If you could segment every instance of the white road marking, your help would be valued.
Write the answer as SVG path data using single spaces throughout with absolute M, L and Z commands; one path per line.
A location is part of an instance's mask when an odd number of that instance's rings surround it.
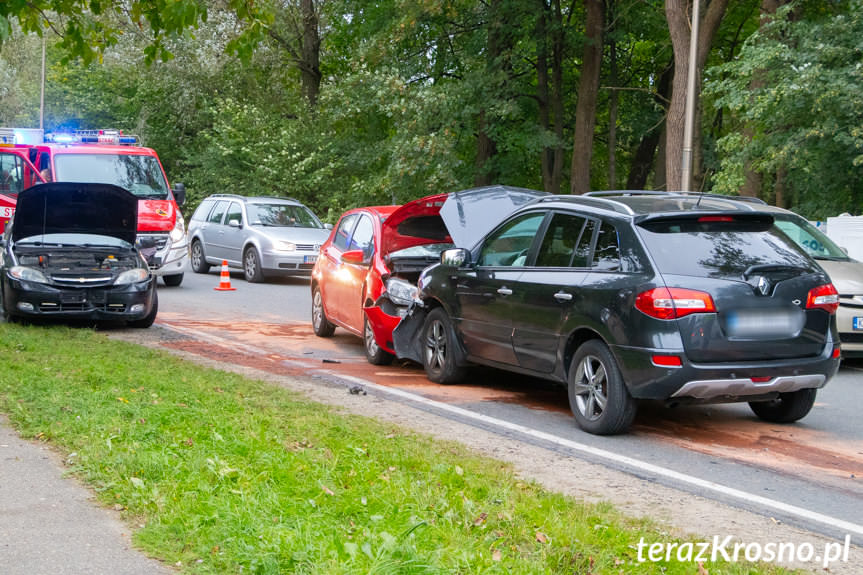
M 502 429 L 516 432 L 605 460 L 717 494 L 827 526 L 848 533 L 863 535 L 863 526 L 779 501 L 774 500 L 649 463 L 528 427 L 437 401 L 403 390 L 385 386 L 357 377 L 323 369 L 314 369 L 314 371 L 352 382 L 377 391 L 431 407 Z M 190 328 L 159 323 L 165 328 L 227 347 L 243 349 L 251 353 L 266 355 L 271 353 L 260 348 Z M 301 364 L 308 367 L 310 363 L 282 360 L 290 364 Z
M 503 429 L 516 432 L 622 465 L 741 501 L 777 511 L 824 525 L 849 533 L 863 535 L 863 526 L 782 502 L 774 500 L 649 463 L 630 457 L 591 446 L 528 427 L 423 397 L 410 392 L 384 386 L 356 377 L 334 372 L 329 372 L 334 376 L 362 385 L 367 388 L 399 397 Z

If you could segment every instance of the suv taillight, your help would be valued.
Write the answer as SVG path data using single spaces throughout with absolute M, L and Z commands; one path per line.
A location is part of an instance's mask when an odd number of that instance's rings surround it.
M 831 314 L 835 313 L 839 306 L 840 298 L 836 289 L 832 283 L 819 286 L 809 291 L 807 298 L 806 309 L 823 309 Z
M 643 292 L 636 297 L 635 307 L 646 315 L 659 319 L 676 319 L 694 313 L 702 313 L 715 312 L 716 310 L 712 297 L 709 293 L 690 289 L 660 287 Z

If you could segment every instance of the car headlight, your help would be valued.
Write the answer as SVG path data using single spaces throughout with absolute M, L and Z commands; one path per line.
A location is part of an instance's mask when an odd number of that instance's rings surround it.
M 115 285 L 125 285 L 139 282 L 147 280 L 149 276 L 149 271 L 142 268 L 134 268 L 126 271 L 120 274 L 114 282 Z
M 275 249 L 282 251 L 296 251 L 296 244 L 291 242 L 283 241 L 277 241 L 275 244 Z
M 389 278 L 386 283 L 386 289 L 389 299 L 396 305 L 408 306 L 417 297 L 418 293 L 417 287 L 407 281 L 397 278 Z
M 177 210 L 176 216 L 175 223 L 174 227 L 170 233 L 170 238 L 173 243 L 178 243 L 184 238 L 185 234 L 185 225 L 184 220 L 181 213 Z
M 29 267 L 21 266 L 14 266 L 9 269 L 9 275 L 14 278 L 22 281 L 26 281 L 42 283 L 48 283 L 46 276 L 38 270 Z

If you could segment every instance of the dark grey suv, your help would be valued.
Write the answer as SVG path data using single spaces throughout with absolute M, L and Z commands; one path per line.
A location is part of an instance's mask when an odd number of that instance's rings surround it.
M 442 383 L 456 383 L 471 362 L 560 381 L 568 386 L 571 409 L 580 427 L 592 433 L 611 434 L 626 431 L 635 417 L 637 399 L 664 400 L 671 404 L 691 402 L 748 402 L 757 416 L 772 422 L 792 422 L 805 416 L 814 404 L 816 392 L 836 373 L 841 358 L 835 316 L 840 298 L 824 271 L 775 225 L 771 213 L 748 209 L 737 202 L 707 196 L 637 194 L 626 197 L 549 196 L 520 208 L 484 237 L 470 239 L 470 248 L 449 250 L 420 276 L 418 301 L 393 334 L 397 354 L 423 363 L 429 379 Z

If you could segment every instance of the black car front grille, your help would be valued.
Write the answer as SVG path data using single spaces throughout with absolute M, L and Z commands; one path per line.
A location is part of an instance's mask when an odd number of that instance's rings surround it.
M 852 333 L 844 332 L 840 334 L 840 339 L 841 343 L 852 343 L 856 344 L 859 343 L 863 343 L 863 333 Z
M 122 303 L 114 303 L 86 301 L 80 302 L 71 302 L 61 301 L 59 302 L 39 302 L 38 307 L 39 311 L 45 313 L 80 312 L 95 310 L 99 311 L 117 313 L 124 313 L 127 309 L 126 305 Z
M 296 246 L 296 250 L 299 251 L 317 251 L 320 247 L 320 245 L 310 244 L 295 244 Z

